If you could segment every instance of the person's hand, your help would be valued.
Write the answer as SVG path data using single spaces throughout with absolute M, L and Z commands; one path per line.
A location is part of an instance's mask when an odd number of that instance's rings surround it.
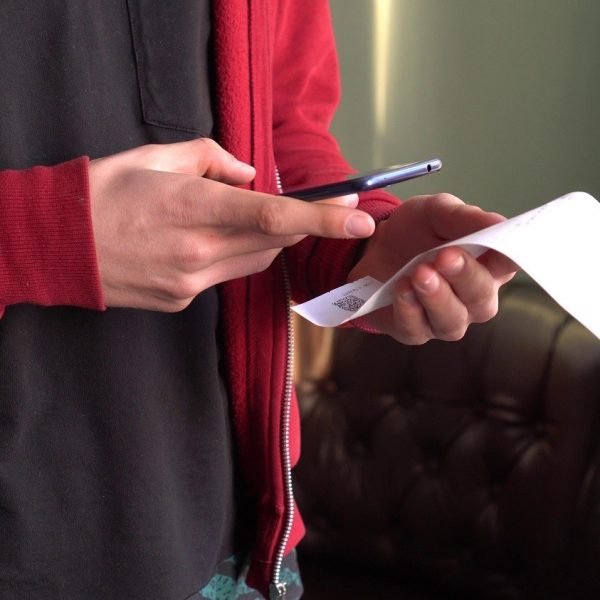
M 92 221 L 101 282 L 106 305 L 166 311 L 176 311 L 185 308 L 197 294 L 209 287 L 224 281 L 261 271 L 267 268 L 282 248 L 296 243 L 307 235 L 336 238 L 367 237 L 373 233 L 375 226 L 370 216 L 355 209 L 357 197 L 346 197 L 323 203 L 308 203 L 233 187 L 251 182 L 255 174 L 253 167 L 240 162 L 211 140 L 199 139 L 175 144 L 144 146 L 115 155 L 91 161 L 89 174 Z
M 446 248 L 439 252 L 433 262 L 420 264 L 409 277 L 402 278 L 396 283 L 392 305 L 365 316 L 367 324 L 406 344 L 421 344 L 431 339 L 454 340 L 462 338 L 470 324 L 487 321 L 496 314 L 498 306 L 498 288 L 514 276 L 516 268 L 513 262 L 499 253 L 488 251 L 477 260 L 460 248 Z M 387 220 L 378 224 L 375 234 L 367 241 L 364 255 L 350 274 L 348 281 L 353 281 L 368 274 L 384 282 L 419 253 L 504 220 L 501 215 L 485 212 L 477 207 L 464 204 L 461 200 L 448 194 L 414 197 L 398 207 Z

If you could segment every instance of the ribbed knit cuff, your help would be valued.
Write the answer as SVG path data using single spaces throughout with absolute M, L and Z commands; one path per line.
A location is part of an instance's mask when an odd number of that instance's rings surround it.
M 101 310 L 104 306 L 96 257 L 92 226 L 88 175 L 89 161 L 86 156 L 51 167 L 34 167 L 29 169 L 0 171 L 0 305 L 7 306 L 20 303 L 31 303 L 45 306 L 68 305 Z

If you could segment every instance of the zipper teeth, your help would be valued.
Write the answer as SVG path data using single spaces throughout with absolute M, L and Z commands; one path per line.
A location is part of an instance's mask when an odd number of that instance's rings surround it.
M 293 386 L 294 340 L 294 335 L 291 305 L 291 288 L 287 266 L 284 256 L 282 252 L 282 262 L 284 275 L 286 298 L 286 308 L 288 339 L 287 346 L 287 355 L 283 404 L 282 417 L 282 431 L 281 440 L 283 460 L 283 468 L 286 510 L 286 518 L 284 528 L 275 559 L 273 573 L 273 582 L 278 588 L 280 584 L 280 574 L 285 550 L 292 528 L 294 514 L 293 487 L 290 453 L 290 415 Z
M 293 487 L 290 452 L 290 416 L 293 387 L 294 341 L 294 331 L 291 307 L 291 285 L 287 263 L 284 250 L 281 252 L 281 260 L 284 282 L 286 304 L 287 336 L 286 367 L 282 414 L 281 443 L 282 451 L 286 517 L 283 532 L 277 550 L 273 568 L 273 585 L 276 597 L 285 597 L 285 585 L 280 582 L 281 570 L 285 549 L 291 533 L 294 515 Z M 279 171 L 276 166 L 275 172 L 278 191 L 282 194 L 282 185 Z
M 276 166 L 275 168 L 275 174 L 277 190 L 279 194 L 283 194 L 283 187 L 282 182 L 281 175 L 278 168 Z

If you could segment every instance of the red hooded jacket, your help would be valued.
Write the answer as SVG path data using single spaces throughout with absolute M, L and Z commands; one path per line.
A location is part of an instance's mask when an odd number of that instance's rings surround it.
M 327 0 L 214 0 L 213 5 L 218 141 L 239 159 L 253 164 L 258 172 L 252 188 L 277 193 L 279 175 L 284 189 L 342 179 L 352 171 L 328 130 L 339 97 L 338 64 Z M 302 301 L 343 284 L 357 252 L 358 242 L 309 238 L 287 251 L 267 271 L 220 285 L 224 342 L 237 447 L 248 499 L 257 515 L 257 534 L 247 582 L 266 594 L 270 583 L 278 583 L 280 560 L 300 539 L 304 531 L 291 494 L 289 470 L 299 455 L 299 419 L 291 383 L 291 330 L 289 326 L 289 300 Z M 92 231 L 88 178 L 88 158 L 81 157 L 57 166 L 0 172 L 0 311 L 11 304 L 70 305 L 99 310 L 104 308 Z M 381 191 L 362 195 L 360 207 L 380 220 L 397 205 L 397 200 Z

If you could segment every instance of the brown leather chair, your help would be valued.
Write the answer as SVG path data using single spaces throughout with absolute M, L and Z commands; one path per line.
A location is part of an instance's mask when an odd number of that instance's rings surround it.
M 502 294 L 499 315 L 489 323 L 473 326 L 461 342 L 431 342 L 420 347 L 405 347 L 385 336 L 373 335 L 355 329 L 321 330 L 299 321 L 300 364 L 297 376 L 303 431 L 302 458 L 295 472 L 296 493 L 308 530 L 299 552 L 307 600 L 388 598 L 399 599 L 466 598 L 485 599 L 600 598 L 600 342 L 531 282 L 510 284 Z

